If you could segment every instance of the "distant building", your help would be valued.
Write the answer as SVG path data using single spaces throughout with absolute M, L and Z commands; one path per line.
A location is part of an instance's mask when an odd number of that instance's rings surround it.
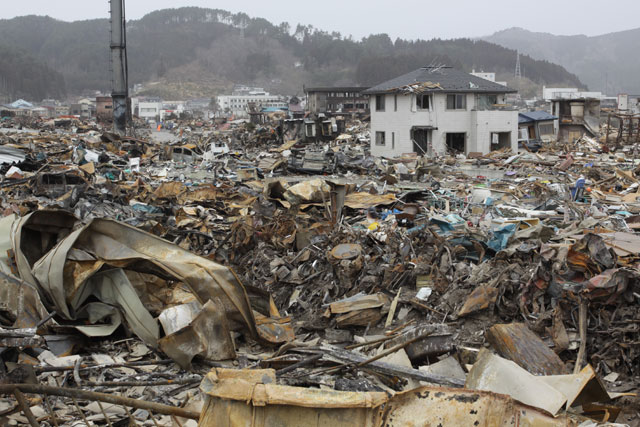
M 186 101 L 164 101 L 162 110 L 161 114 L 163 119 L 168 116 L 172 115 L 172 114 L 179 117 L 181 114 L 185 112 L 186 106 Z
M 549 88 L 543 85 L 543 99 L 548 102 L 548 101 L 564 99 L 570 100 L 571 99 L 583 99 L 588 98 L 601 100 L 604 96 L 601 92 L 594 92 L 582 91 L 577 88 Z
M 193 99 L 186 101 L 185 105 L 185 109 L 190 112 L 200 111 L 203 112 L 209 109 L 209 106 L 211 102 L 211 98 L 196 98 L 198 99 Z
M 586 135 L 590 137 L 594 137 L 598 135 L 600 126 L 601 102 L 604 98 L 601 92 L 587 92 L 581 91 L 576 88 L 545 88 L 543 90 L 543 97 L 549 106 L 549 112 L 558 118 L 555 122 L 555 132 L 559 141 L 566 141 L 570 142 L 575 141 Z
M 369 87 L 311 87 L 305 89 L 307 110 L 313 114 L 326 113 L 334 114 L 337 113 L 358 113 L 365 114 L 369 113 L 369 95 L 363 93 Z
M 59 105 L 55 106 L 55 113 L 56 117 L 69 115 L 70 113 L 70 107 L 67 105 Z
M 218 108 L 223 113 L 234 116 L 237 118 L 245 118 L 249 116 L 249 106 L 250 104 L 258 111 L 264 108 L 272 107 L 282 109 L 288 108 L 287 100 L 282 96 L 276 95 L 272 95 L 261 88 L 249 88 L 245 86 L 241 86 L 234 89 L 233 95 L 222 95 L 217 97 Z
M 371 95 L 371 153 L 376 156 L 394 157 L 407 153 L 416 153 L 420 155 L 432 155 L 438 153 L 466 153 L 476 152 L 487 153 L 496 149 L 508 148 L 516 153 L 518 149 L 518 114 L 513 107 L 505 105 L 505 96 L 516 91 L 485 79 L 447 67 L 424 67 L 373 87 L 363 93 Z
M 44 99 L 39 105 L 39 106 L 47 109 L 46 117 L 53 118 L 63 115 L 69 115 L 69 106 L 63 105 L 60 101 L 53 99 Z
M 630 114 L 640 114 L 640 95 L 620 94 L 615 98 L 615 103 L 614 108 L 622 112 Z M 604 101 L 603 104 L 604 107 Z
M 476 72 L 474 69 L 470 74 L 474 76 L 479 77 L 504 86 L 507 86 L 507 82 L 503 81 L 496 81 L 496 74 L 493 72 Z
M 51 118 L 55 118 L 57 117 L 56 110 L 55 106 L 50 106 L 46 105 L 48 106 L 40 106 L 45 109 L 46 109 L 46 117 Z
M 51 117 L 49 109 L 47 107 L 43 107 L 39 106 L 40 107 L 34 107 L 30 110 L 30 114 L 35 117 L 47 118 Z
M 290 117 L 295 118 L 303 118 L 305 113 L 304 105 L 302 100 L 296 96 L 294 96 L 289 99 L 288 106 L 289 113 Z
M 70 105 L 70 115 L 77 116 L 81 118 L 88 118 L 92 117 L 93 113 L 95 107 L 88 103 L 74 103 Z
M 113 119 L 113 102 L 111 96 L 97 96 L 96 99 L 96 117 L 98 120 L 107 121 Z
M 96 112 L 96 108 L 95 99 L 85 98 L 77 100 L 77 104 L 80 105 L 80 114 L 77 114 L 82 118 L 88 118 L 95 117 Z
M 163 104 L 162 100 L 155 98 L 132 98 L 131 102 L 133 114 L 144 120 L 148 122 L 156 122 L 162 119 L 161 112 L 163 108 Z
M 29 116 L 32 114 L 32 110 L 35 106 L 33 104 L 22 99 L 18 99 L 12 103 L 4 105 L 2 109 L 5 114 L 18 117 L 19 116 Z
M 19 99 L 8 105 L 6 106 L 15 109 L 30 109 L 34 107 L 35 106 L 31 103 L 23 99 Z

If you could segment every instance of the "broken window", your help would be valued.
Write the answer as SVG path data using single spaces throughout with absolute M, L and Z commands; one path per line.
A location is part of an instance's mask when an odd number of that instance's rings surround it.
M 447 150 L 450 152 L 457 153 L 455 152 L 466 153 L 465 146 L 465 133 L 446 133 L 446 142 Z
M 375 141 L 377 146 L 384 146 L 385 144 L 385 132 L 383 131 L 376 131 L 375 137 L 376 135 Z
M 418 109 L 427 110 L 430 108 L 430 95 L 426 94 L 420 94 L 416 96 L 416 104 Z
M 491 134 L 491 150 L 495 150 L 499 149 L 510 148 L 511 146 L 511 132 L 495 132 Z
M 466 94 L 448 94 L 447 97 L 447 110 L 466 110 Z
M 376 111 L 385 111 L 385 95 L 376 95 Z
M 478 98 L 478 102 L 477 109 L 480 110 L 485 110 L 493 108 L 498 102 L 497 99 L 497 95 L 479 95 Z
M 413 142 L 413 151 L 419 155 L 424 155 L 428 153 L 429 147 L 429 143 L 431 139 L 431 130 L 421 127 L 413 127 L 410 134 Z

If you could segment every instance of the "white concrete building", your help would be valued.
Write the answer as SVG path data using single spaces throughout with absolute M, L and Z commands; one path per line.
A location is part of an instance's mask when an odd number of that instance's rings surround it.
M 485 153 L 502 148 L 509 148 L 516 153 L 518 148 L 518 112 L 512 107 L 505 105 L 505 95 L 516 91 L 482 78 L 447 67 L 424 67 L 364 91 L 371 95 L 371 153 L 376 156 L 393 157 L 415 152 L 419 155 L 443 154 L 448 151 L 465 153 L 478 152 Z
M 582 91 L 577 88 L 550 88 L 543 86 L 543 99 L 546 101 L 550 101 L 564 99 L 595 99 L 602 100 L 604 97 L 601 92 L 594 92 Z
M 477 72 L 474 70 L 472 70 L 471 75 L 482 78 L 489 81 L 497 83 L 503 86 L 507 86 L 507 82 L 503 81 L 496 81 L 496 76 L 495 72 Z
M 218 96 L 217 101 L 220 111 L 236 116 L 236 118 L 244 118 L 249 116 L 249 103 L 253 104 L 258 111 L 263 108 L 273 107 L 278 108 L 288 108 L 288 102 L 285 97 L 277 95 L 272 95 L 259 88 L 253 88 L 252 90 L 235 92 L 234 94 Z
M 137 104 L 138 117 L 147 121 L 148 122 L 154 122 L 157 120 L 161 120 L 164 118 L 162 116 L 163 102 L 159 100 L 139 100 Z

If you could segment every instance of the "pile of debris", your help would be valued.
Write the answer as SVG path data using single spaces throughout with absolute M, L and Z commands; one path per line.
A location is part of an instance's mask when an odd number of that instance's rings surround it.
M 115 425 L 120 422 L 144 425 L 233 425 L 239 422 L 255 425 L 401 425 L 429 420 L 445 425 L 591 425 L 610 422 L 640 423 L 636 392 L 640 383 L 640 235 L 640 167 L 621 151 L 608 152 L 587 139 L 574 146 L 545 145 L 537 153 L 497 151 L 485 156 L 371 158 L 363 125 L 353 121 L 336 138 L 308 142 L 287 138 L 282 121 L 252 126 L 242 123 L 177 123 L 170 132 L 138 132 L 138 137 L 120 137 L 77 122 L 67 128 L 7 129 L 0 136 L 1 209 L 0 240 L 0 414 L 14 424 L 81 425 Z

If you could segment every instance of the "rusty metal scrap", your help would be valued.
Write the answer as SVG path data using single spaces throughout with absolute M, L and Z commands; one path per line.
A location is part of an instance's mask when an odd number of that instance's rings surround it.
M 275 377 L 272 371 L 243 372 L 227 379 L 219 370 L 209 373 L 200 388 L 208 396 L 199 424 L 203 426 L 225 426 L 240 423 L 266 427 L 282 425 L 349 426 L 403 426 L 426 422 L 444 425 L 479 425 L 490 426 L 505 425 L 543 425 L 556 426 L 578 425 L 581 420 L 577 417 L 561 416 L 557 418 L 522 404 L 507 396 L 484 391 L 423 387 L 391 397 L 384 393 L 323 390 L 284 386 L 271 384 Z

